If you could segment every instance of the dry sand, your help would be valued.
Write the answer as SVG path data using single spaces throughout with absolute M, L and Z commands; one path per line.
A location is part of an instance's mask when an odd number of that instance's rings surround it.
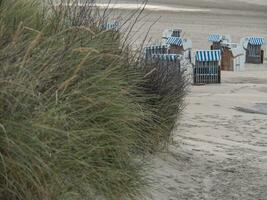
M 223 83 L 219 85 L 192 86 L 191 91 L 186 100 L 187 106 L 180 123 L 179 129 L 174 131 L 173 143 L 168 152 L 157 155 L 151 160 L 151 180 L 153 184 L 148 199 L 163 200 L 267 200 L 267 64 L 264 65 L 247 65 L 245 72 L 222 72 L 222 79 Z M 169 27 L 178 27 L 183 29 L 186 37 L 192 39 L 195 49 L 207 49 L 210 45 L 207 41 L 208 34 L 214 32 L 230 34 L 234 41 L 239 41 L 242 36 L 257 35 L 267 38 L 267 0 L 171 0 L 155 0 L 151 3 L 156 5 L 163 4 L 174 8 L 209 9 L 204 12 L 178 11 L 170 12 L 163 9 L 156 11 L 147 10 L 143 16 L 147 15 L 138 24 L 146 23 L 146 26 L 135 27 L 136 35 L 134 41 L 141 42 L 140 37 L 157 18 L 161 16 L 157 24 L 153 26 L 150 35 L 153 39 L 159 39 L 163 30 Z M 122 0 L 118 2 L 133 3 L 137 1 Z
M 147 31 L 152 23 L 157 22 L 150 31 L 149 37 L 154 41 L 161 41 L 161 35 L 163 30 L 170 27 L 176 27 L 184 29 L 183 35 L 187 38 L 190 38 L 193 42 L 193 48 L 196 49 L 209 48 L 211 44 L 207 42 L 208 35 L 211 33 L 231 34 L 233 41 L 239 42 L 242 37 L 252 35 L 258 35 L 267 38 L 267 6 L 266 4 L 267 0 L 261 0 L 262 5 L 256 4 L 255 5 L 244 3 L 246 0 L 186 0 L 165 0 L 163 6 L 159 5 L 161 0 L 153 0 L 151 6 L 157 6 L 157 11 L 153 11 L 149 9 L 144 12 L 134 29 L 132 33 L 136 34 L 132 38 L 133 43 L 137 44 L 141 44 L 144 35 Z M 138 1 L 132 0 L 118 0 L 114 2 L 133 4 Z M 124 10 L 119 10 L 113 13 L 116 17 L 118 14 L 124 15 L 126 11 Z M 98 0 L 99 4 L 105 1 Z M 170 11 L 171 9 L 175 11 Z
M 173 144 L 171 146 L 168 153 L 162 154 L 155 157 L 152 162 L 153 169 L 151 175 L 153 186 L 151 199 L 160 200 L 198 200 L 202 199 L 209 200 L 228 200 L 232 199 L 237 200 L 263 200 L 267 199 L 267 88 L 267 66 L 250 65 L 245 72 L 223 72 L 223 83 L 219 85 L 193 86 L 190 94 L 187 98 L 187 107 L 180 123 L 179 129 L 175 131 Z

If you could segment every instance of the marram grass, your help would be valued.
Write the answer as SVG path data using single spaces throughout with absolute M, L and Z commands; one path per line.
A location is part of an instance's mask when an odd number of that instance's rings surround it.
M 41 7 L 39 1 L 29 0 L 0 0 L 0 200 L 59 200 L 63 199 L 78 200 L 116 200 L 141 199 L 146 185 L 145 156 L 149 153 L 153 153 L 169 141 L 171 131 L 182 108 L 185 91 L 185 81 L 181 73 L 173 73 L 168 80 L 161 80 L 162 84 L 156 84 L 160 70 L 146 76 L 155 66 L 140 66 L 140 62 L 130 61 L 131 52 L 120 48 L 120 34 L 116 32 L 102 31 L 98 28 L 103 17 L 87 3 L 77 9 L 74 4 L 67 6 L 55 6 Z

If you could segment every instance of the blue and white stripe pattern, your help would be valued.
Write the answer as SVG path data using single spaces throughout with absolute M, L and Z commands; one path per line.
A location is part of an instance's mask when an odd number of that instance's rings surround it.
M 221 59 L 221 51 L 219 50 L 205 50 L 201 51 L 196 51 L 196 61 L 201 61 L 199 62 L 208 61 L 220 61 Z
M 169 61 L 173 62 L 178 61 L 181 59 L 180 55 L 176 54 L 153 54 L 152 57 L 153 60 L 165 61 Z
M 167 40 L 166 44 L 172 45 L 183 46 L 183 42 L 182 38 L 178 37 L 169 37 Z
M 103 25 L 103 30 L 111 30 L 118 31 L 119 25 L 118 21 L 113 21 L 115 22 L 110 22 Z
M 151 45 L 153 46 L 146 47 L 145 50 L 145 56 L 146 58 L 150 57 L 154 54 L 167 54 L 169 49 L 169 46 L 167 45 Z
M 249 37 L 249 44 L 254 45 L 264 45 L 265 43 L 265 39 L 262 37 L 256 37 L 252 36 L 254 37 Z
M 211 34 L 210 36 L 209 34 L 208 40 L 211 42 L 220 42 L 222 40 L 223 36 L 219 34 Z
M 145 50 L 147 52 L 151 52 L 153 54 L 161 53 L 161 54 L 166 52 L 167 54 L 168 46 L 169 45 L 151 45 L 153 46 L 146 47 Z

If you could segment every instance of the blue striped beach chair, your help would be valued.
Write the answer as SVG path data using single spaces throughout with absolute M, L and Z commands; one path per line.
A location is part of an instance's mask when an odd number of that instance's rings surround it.
M 102 30 L 109 31 L 118 31 L 119 29 L 119 22 L 118 21 L 114 21 L 112 22 L 108 22 L 104 24 L 103 23 Z
M 263 63 L 264 59 L 264 51 L 262 48 L 262 46 L 266 44 L 265 39 L 262 37 L 252 36 L 245 38 L 245 46 L 243 43 L 243 45 L 246 50 L 246 63 L 250 63 L 259 64 Z
M 193 83 L 196 84 L 201 84 L 220 83 L 221 81 L 221 51 L 219 50 L 198 50 L 200 51 L 196 51 L 195 60 L 195 64 L 193 67 Z
M 145 58 L 147 59 L 151 58 L 152 55 L 159 54 L 168 54 L 169 52 L 169 46 L 167 45 L 152 45 L 145 48 Z
M 169 69 L 175 68 L 176 70 L 177 68 L 179 72 L 181 68 L 181 55 L 175 54 L 153 54 L 151 57 L 151 62 L 156 65 L 162 67 Z

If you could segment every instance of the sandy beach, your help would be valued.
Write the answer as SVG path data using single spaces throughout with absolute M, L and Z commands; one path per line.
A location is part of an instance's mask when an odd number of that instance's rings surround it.
M 151 161 L 151 180 L 153 184 L 148 196 L 148 200 L 231 200 L 265 200 L 267 195 L 267 78 L 267 64 L 262 65 L 246 65 L 245 72 L 222 72 L 222 85 L 191 86 L 186 102 L 187 106 L 178 129 L 174 131 L 173 143 L 167 152 L 155 156 Z M 161 0 L 154 0 L 149 4 L 163 9 L 147 9 L 135 29 L 136 35 L 132 40 L 137 43 L 141 42 L 140 36 L 145 33 L 149 26 L 158 19 L 157 23 L 152 27 L 149 37 L 155 41 L 159 41 L 163 30 L 170 27 L 178 27 L 184 30 L 184 36 L 193 40 L 193 49 L 208 49 L 210 45 L 207 40 L 208 34 L 213 33 L 230 34 L 234 42 L 239 42 L 242 37 L 253 35 L 261 36 L 267 38 L 267 1 L 263 0 L 250 1 L 246 0 L 167 0 L 163 4 Z M 115 2 L 132 4 L 137 1 L 121 0 Z M 170 7 L 177 10 L 170 11 L 165 7 Z M 194 11 L 189 9 L 199 9 Z M 126 12 L 120 10 L 116 12 Z
M 150 199 L 161 200 L 177 200 L 181 199 L 192 200 L 197 200 L 201 199 L 210 200 L 218 199 L 219 200 L 239 199 L 246 200 L 262 200 L 266 199 L 267 191 L 267 125 L 266 121 L 267 117 L 267 66 L 249 65 L 245 72 L 223 72 L 223 83 L 219 85 L 193 86 L 191 92 L 187 98 L 187 107 L 180 123 L 179 129 L 175 131 L 173 143 L 168 152 L 155 157 L 152 161 L 154 168 L 151 176 L 155 186 Z
M 253 35 L 257 35 L 267 38 L 267 25 L 266 21 L 267 13 L 267 4 L 265 0 L 257 1 L 257 4 L 246 3 L 246 0 L 228 0 L 224 1 L 214 0 L 191 0 L 187 1 L 177 0 L 173 0 L 165 1 L 162 6 L 157 0 L 149 4 L 137 23 L 133 30 L 133 35 L 131 38 L 133 44 L 139 46 L 143 41 L 144 35 L 150 30 L 148 37 L 148 40 L 156 43 L 161 42 L 161 34 L 164 29 L 172 27 L 177 27 L 183 29 L 183 36 L 192 40 L 194 49 L 206 49 L 210 47 L 210 44 L 207 40 L 209 34 L 213 33 L 230 34 L 232 38 L 233 42 L 239 42 L 242 37 Z M 136 7 L 135 3 L 141 1 L 135 1 L 117 0 L 112 2 L 122 3 L 114 8 L 121 6 L 125 8 L 131 8 Z M 111 15 L 115 16 L 120 15 L 124 16 L 129 12 L 124 9 L 116 9 Z M 99 0 L 99 4 L 107 3 L 107 1 Z M 128 27 L 123 27 L 124 30 L 128 30 Z M 156 23 L 150 28 L 150 25 Z

